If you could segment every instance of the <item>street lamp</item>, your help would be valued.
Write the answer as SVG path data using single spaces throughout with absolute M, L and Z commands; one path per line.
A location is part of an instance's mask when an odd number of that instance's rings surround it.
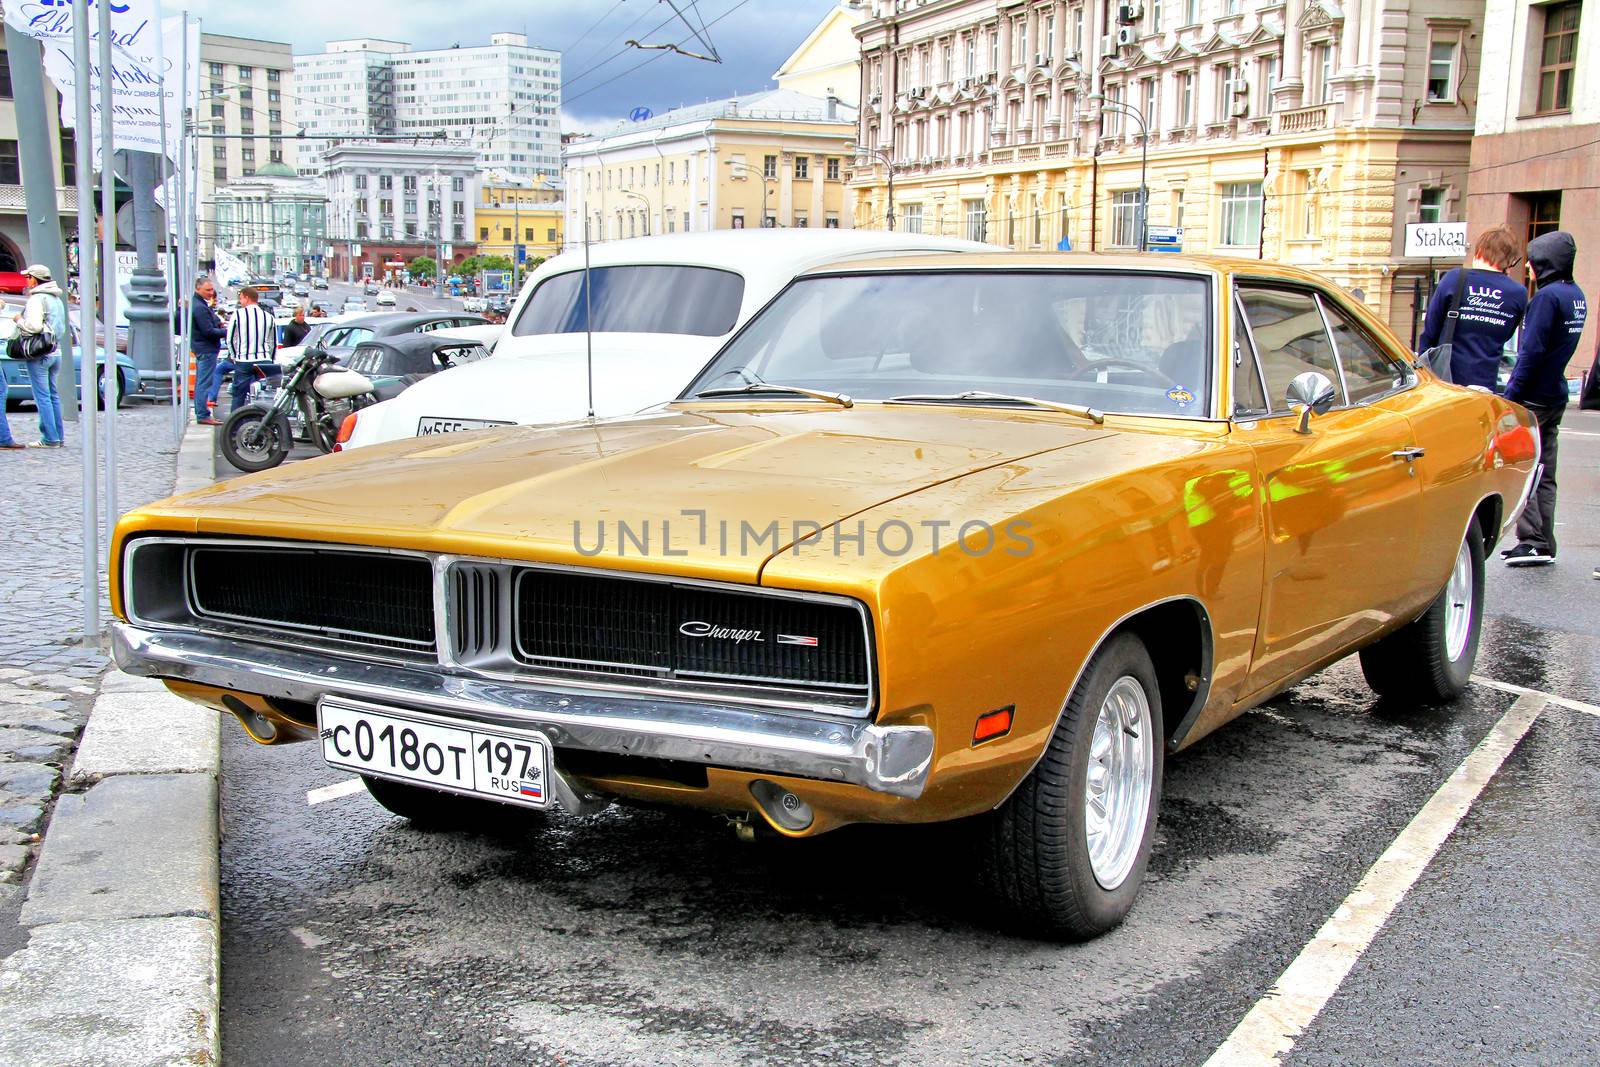
M 876 160 L 883 162 L 886 168 L 887 178 L 887 211 L 886 215 L 887 229 L 893 231 L 895 226 L 893 179 L 893 165 L 892 158 L 888 152 L 882 149 L 877 149 L 857 144 L 846 144 L 846 148 L 856 153 L 872 156 Z
M 762 172 L 762 214 L 760 226 L 767 229 L 768 211 L 768 196 L 767 183 L 770 179 Z M 750 165 L 742 160 L 727 160 L 724 164 L 737 168 L 738 180 L 748 180 Z
M 1139 210 L 1139 252 L 1148 251 L 1148 192 L 1146 180 L 1148 133 L 1145 118 L 1141 112 L 1122 102 L 1108 99 L 1102 94 L 1094 94 L 1087 98 L 1091 102 L 1099 104 L 1103 108 L 1108 107 L 1133 117 L 1140 126 L 1141 144 L 1140 197 Z
M 641 194 L 630 190 L 621 190 L 622 195 L 638 200 L 644 205 L 643 220 L 643 236 L 650 237 L 650 201 Z M 762 189 L 765 190 L 765 184 Z

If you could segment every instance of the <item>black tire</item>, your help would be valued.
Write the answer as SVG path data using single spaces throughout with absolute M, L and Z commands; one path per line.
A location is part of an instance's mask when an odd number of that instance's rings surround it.
M 1468 525 L 1463 544 L 1469 556 L 1472 585 L 1467 639 L 1457 656 L 1450 657 L 1447 641 L 1450 581 L 1421 617 L 1360 651 L 1361 669 L 1370 687 L 1381 696 L 1392 700 L 1430 704 L 1445 703 L 1457 699 L 1468 686 L 1480 638 L 1484 595 L 1485 545 L 1475 520 Z
M 513 829 L 525 829 L 538 822 L 539 813 L 528 808 L 429 789 L 389 779 L 362 775 L 363 782 L 374 800 L 388 811 L 404 818 L 420 829 L 457 831 L 502 832 Z
M 1092 660 L 1070 697 L 1040 762 L 983 828 L 981 871 L 987 892 L 1007 911 L 1019 934 L 1085 941 L 1114 928 L 1125 918 L 1138 894 L 1146 870 L 1158 815 L 1163 774 L 1165 738 L 1159 688 L 1149 654 L 1138 637 L 1125 633 L 1108 641 Z M 1124 878 L 1110 890 L 1101 886 L 1091 865 L 1086 817 L 1086 790 L 1091 744 L 1100 709 L 1113 685 L 1126 676 L 1141 686 L 1150 710 L 1151 751 L 1149 803 L 1136 853 Z
M 258 405 L 248 405 L 231 412 L 220 429 L 220 445 L 223 455 L 231 465 L 244 472 L 264 471 L 282 463 L 292 449 L 292 435 L 287 419 L 281 414 L 274 415 L 268 408 Z

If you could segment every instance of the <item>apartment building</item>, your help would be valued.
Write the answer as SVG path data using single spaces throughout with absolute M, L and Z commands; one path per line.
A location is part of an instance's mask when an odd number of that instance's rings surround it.
M 201 34 L 199 79 L 200 99 L 195 118 L 199 133 L 198 150 L 199 202 L 202 206 L 201 257 L 209 260 L 217 191 L 236 179 L 253 177 L 258 170 L 274 163 L 294 169 L 298 163 L 296 135 L 302 130 L 297 120 L 293 54 L 289 43 L 256 40 L 210 33 Z
M 871 15 L 856 31 L 862 47 L 860 141 L 884 158 L 861 155 L 852 171 L 858 226 L 886 226 L 890 159 L 899 226 L 993 240 L 1020 249 L 1133 249 L 1141 245 L 1141 157 L 1145 157 L 1148 223 L 1163 248 L 1274 259 L 1316 269 L 1361 295 L 1404 336 L 1409 332 L 1413 287 L 1430 263 L 1403 257 L 1405 222 L 1463 220 L 1484 5 L 1464 0 L 1311 0 L 1248 4 L 1237 0 L 873 0 Z
M 521 33 L 494 33 L 487 45 L 416 51 L 405 43 L 372 38 L 328 42 L 325 52 L 295 57 L 308 133 L 355 137 L 414 133 L 421 138 L 442 132 L 445 137 L 474 146 L 482 169 L 496 169 L 520 180 L 559 176 L 560 53 L 529 44 Z
M 565 213 L 560 190 L 551 182 L 543 181 L 525 185 L 486 181 L 480 188 L 474 223 L 477 231 L 477 252 L 481 255 L 501 255 L 519 261 L 525 271 L 533 262 L 555 255 L 562 250 Z
M 1467 213 L 1469 237 L 1495 224 L 1507 223 L 1527 239 L 1558 228 L 1573 233 L 1580 250 L 1576 274 L 1577 282 L 1590 296 L 1600 292 L 1600 158 L 1600 21 L 1600 7 L 1575 1 L 1538 3 L 1527 0 L 1489 0 L 1485 17 L 1485 41 L 1479 78 L 1476 134 L 1472 148 Z M 1600 317 L 1591 316 L 1574 361 L 1587 366 L 1600 334 Z
M 596 241 L 664 233 L 762 226 L 849 227 L 851 222 L 844 181 L 850 143 L 855 134 L 855 111 L 836 100 L 777 89 L 676 109 L 647 121 L 622 123 L 614 131 L 570 142 L 565 149 L 566 240 L 581 243 L 587 222 L 589 240 Z
M 382 276 L 389 264 L 405 264 L 420 254 L 436 258 L 438 245 L 444 243 L 447 262 L 458 262 L 475 252 L 474 207 L 479 197 L 478 153 L 471 145 L 352 141 L 336 143 L 324 153 L 329 239 L 335 253 L 329 270 L 334 277 Z

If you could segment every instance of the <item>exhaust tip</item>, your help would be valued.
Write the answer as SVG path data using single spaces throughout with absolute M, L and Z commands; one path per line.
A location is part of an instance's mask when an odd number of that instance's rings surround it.
M 221 697 L 222 702 L 237 718 L 252 740 L 264 745 L 270 745 L 278 740 L 278 728 L 273 722 L 232 694 L 226 694 Z
M 779 829 L 796 832 L 809 828 L 814 820 L 814 814 L 809 804 L 793 792 L 765 779 L 759 779 L 751 783 L 750 790 L 766 818 Z

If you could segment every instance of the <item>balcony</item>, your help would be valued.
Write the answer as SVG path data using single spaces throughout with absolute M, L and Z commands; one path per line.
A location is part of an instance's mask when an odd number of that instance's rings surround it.
M 1311 106 L 1278 112 L 1278 132 L 1288 134 L 1306 133 L 1327 129 L 1330 124 L 1330 104 L 1323 103 Z

